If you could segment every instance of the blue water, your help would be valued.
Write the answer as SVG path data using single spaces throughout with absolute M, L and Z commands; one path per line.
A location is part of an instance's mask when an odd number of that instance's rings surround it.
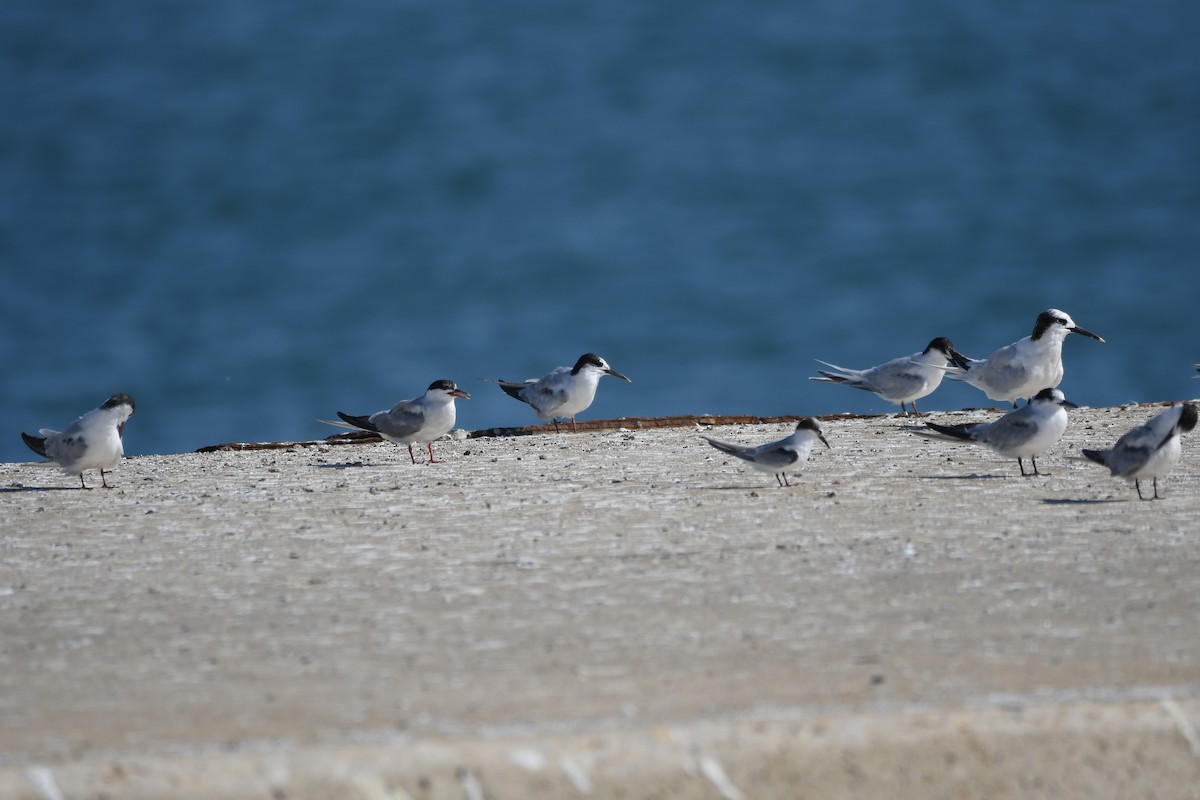
M 306 440 L 333 432 L 314 418 L 379 410 L 445 376 L 475 394 L 458 412 L 464 428 L 530 423 L 534 415 L 478 377 L 530 377 L 595 350 L 635 382 L 606 381 L 587 418 L 698 413 L 814 414 L 892 410 L 871 395 L 808 381 L 818 359 L 865 367 L 947 336 L 974 358 L 1030 333 L 1037 311 L 1058 306 L 1109 342 L 1073 337 L 1065 345 L 1067 396 L 1089 406 L 1200 395 L 1190 364 L 1200 359 L 1200 5 L 1191 0 L 816 2 L 252 2 L 14 2 L 0 4 L 0 294 L 0 460 L 28 460 L 18 431 L 64 424 L 118 390 L 133 394 L 139 407 L 126 432 L 127 453 L 177 452 L 229 440 Z M 988 404 L 976 389 L 949 384 L 921 404 L 928 410 Z

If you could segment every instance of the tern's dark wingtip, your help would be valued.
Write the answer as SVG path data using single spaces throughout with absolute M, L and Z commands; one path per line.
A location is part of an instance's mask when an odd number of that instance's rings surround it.
M 28 447 L 40 456 L 44 458 L 48 457 L 45 448 L 45 438 L 35 436 L 22 432 L 21 435 L 22 439 Z
M 340 419 L 349 424 L 360 429 L 373 432 L 378 432 L 377 428 L 370 420 L 369 416 L 358 416 L 350 415 L 338 410 L 337 414 Z
M 1189 432 L 1196 427 L 1198 420 L 1198 415 L 1197 404 L 1194 402 L 1184 402 L 1182 405 L 1178 427 L 1183 432 Z
M 527 384 L 499 380 L 494 382 L 509 396 L 513 398 L 524 402 L 524 399 L 520 396 L 520 392 L 526 388 Z

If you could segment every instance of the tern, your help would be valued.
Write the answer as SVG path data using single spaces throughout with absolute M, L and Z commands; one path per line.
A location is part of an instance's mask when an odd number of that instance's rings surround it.
M 123 431 L 126 422 L 135 410 L 134 399 L 127 394 L 119 393 L 113 395 L 99 407 L 88 412 L 76 420 L 62 432 L 47 428 L 39 429 L 40 437 L 22 432 L 22 439 L 34 452 L 59 464 L 65 473 L 79 476 L 82 488 L 88 488 L 83 477 L 84 470 L 99 469 L 103 488 L 110 488 L 105 479 L 105 470 L 112 470 L 123 457 Z
M 965 370 L 969 366 L 966 358 L 957 352 L 949 338 L 939 337 L 932 340 L 923 351 L 894 359 L 865 370 L 849 369 L 823 361 L 817 361 L 835 372 L 819 370 L 820 376 L 810 377 L 810 380 L 836 383 L 872 392 L 888 402 L 899 403 L 903 414 L 907 416 L 906 403 L 911 404 L 914 415 L 920 416 L 914 401 L 930 395 L 940 384 L 949 365 Z
M 1057 387 L 1063 379 L 1062 348 L 1063 342 L 1068 334 L 1075 333 L 1103 342 L 1103 338 L 1075 324 L 1069 315 L 1057 309 L 1049 309 L 1038 315 L 1032 335 L 999 349 L 985 360 L 968 359 L 965 370 L 949 370 L 949 378 L 963 381 L 983 391 L 990 400 L 1011 401 L 1015 409 L 1017 398 L 1029 398 L 1039 390 Z
M 432 443 L 450 431 L 456 422 L 455 398 L 469 399 L 470 395 L 457 387 L 452 380 L 437 380 L 430 384 L 425 393 L 420 397 L 400 401 L 390 409 L 365 416 L 357 416 L 336 412 L 342 421 L 326 420 L 322 419 L 317 421 L 340 427 L 377 433 L 383 438 L 397 444 L 406 445 L 413 464 L 417 464 L 412 447 L 412 443 L 427 444 L 430 464 L 436 462 L 432 449 Z
M 928 422 L 924 423 L 935 433 L 920 430 L 918 434 L 932 438 L 946 438 L 983 444 L 1002 456 L 1017 458 L 1022 477 L 1027 475 L 1022 458 L 1029 457 L 1033 466 L 1032 475 L 1041 475 L 1037 468 L 1036 457 L 1059 441 L 1068 424 L 1066 408 L 1076 408 L 1059 389 L 1046 388 L 1036 394 L 1025 406 L 1007 413 L 993 422 L 944 425 Z
M 571 418 L 572 431 L 576 431 L 575 416 L 592 405 L 600 378 L 609 375 L 631 383 L 630 378 L 611 368 L 603 358 L 595 354 L 588 353 L 581 356 L 572 368 L 559 367 L 539 379 L 530 379 L 520 382 L 493 380 L 508 395 L 531 406 L 540 419 L 553 419 L 557 430 L 557 418 Z
M 722 442 L 706 436 L 701 436 L 713 447 L 723 452 L 748 462 L 754 469 L 774 475 L 780 487 L 789 486 L 786 470 L 797 466 L 808 460 L 814 440 L 820 440 L 827 448 L 831 447 L 824 436 L 817 420 L 807 417 L 800 419 L 793 433 L 781 440 L 757 446 L 746 446 Z
M 1140 499 L 1158 499 L 1157 478 L 1168 474 L 1179 463 L 1181 452 L 1181 434 L 1192 430 L 1197 424 L 1197 408 L 1194 402 L 1174 403 L 1166 410 L 1124 434 L 1111 448 L 1103 450 L 1082 449 L 1083 455 L 1090 460 L 1108 467 L 1112 476 L 1133 480 Z M 1140 489 L 1141 478 L 1152 478 L 1154 493 L 1152 498 L 1144 498 Z

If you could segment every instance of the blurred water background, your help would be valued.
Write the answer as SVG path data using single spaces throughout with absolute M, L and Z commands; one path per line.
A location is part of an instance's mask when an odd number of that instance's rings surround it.
M 1191 0 L 1065 0 L 860 2 L 856 0 L 703 0 L 605 3 L 208 0 L 204 3 L 17 0 L 0 5 L 0 278 L 0 460 L 29 460 L 18 431 L 65 424 L 118 390 L 133 394 L 139 407 L 126 432 L 126 453 L 179 452 L 218 442 L 313 439 L 333 432 L 314 418 L 376 411 L 448 377 L 475 395 L 458 410 L 466 429 L 534 423 L 533 413 L 478 377 L 532 377 L 595 350 L 634 382 L 605 381 L 588 418 L 699 413 L 814 414 L 896 410 L 869 394 L 808 381 L 818 358 L 860 368 L 918 349 L 942 334 L 974 358 L 1028 334 L 1039 310 L 1057 306 L 1109 342 L 1070 337 L 1065 346 L 1067 396 L 1089 406 L 1200 395 L 1190 364 L 1200 359 L 1200 5 Z M 922 402 L 923 410 L 991 405 L 978 390 L 952 384 Z

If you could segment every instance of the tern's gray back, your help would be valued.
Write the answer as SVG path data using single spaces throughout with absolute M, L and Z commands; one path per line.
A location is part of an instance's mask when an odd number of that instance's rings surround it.
M 402 438 L 413 435 L 419 431 L 425 420 L 422 408 L 416 401 L 410 400 L 399 403 L 390 410 L 373 415 L 370 420 L 376 427 L 380 433 L 390 437 Z
M 1123 477 L 1128 477 L 1147 465 L 1150 460 L 1158 450 L 1158 448 L 1143 444 L 1139 445 L 1116 447 L 1106 452 L 1104 464 L 1108 466 L 1112 475 Z
M 68 466 L 77 462 L 84 456 L 87 448 L 87 442 L 81 432 L 81 427 L 78 421 L 69 426 L 65 432 L 52 434 L 46 438 L 45 447 L 47 456 L 62 466 Z
M 1018 410 L 1007 414 L 994 422 L 980 426 L 974 433 L 974 438 L 1000 451 L 1004 451 L 1021 446 L 1039 433 L 1039 420 L 1033 413 L 1035 406 L 1027 405 Z
M 927 367 L 913 362 L 909 357 L 891 361 L 867 371 L 865 377 L 875 390 L 889 397 L 906 396 L 921 390 L 930 379 Z
M 800 460 L 800 455 L 788 439 L 783 443 L 776 443 L 763 446 L 757 449 L 753 459 L 756 463 L 765 467 L 774 467 L 780 470 L 795 463 Z
M 539 412 L 549 413 L 562 406 L 567 401 L 567 392 L 560 381 L 550 380 L 545 380 L 530 386 L 521 392 L 523 398 Z
M 799 460 L 799 455 L 792 446 L 791 438 L 759 446 L 745 446 L 723 442 L 707 437 L 702 437 L 717 449 L 753 464 L 760 468 L 778 472 L 795 463 Z
M 978 370 L 978 375 L 981 379 L 985 377 L 989 388 L 992 392 L 999 394 L 1005 394 L 1022 387 L 1029 379 L 1029 371 L 1020 359 L 1016 358 L 1015 348 L 1011 345 L 1002 349 L 989 358 L 984 366 Z
M 1173 428 L 1165 432 L 1159 431 L 1148 423 L 1134 428 L 1121 437 L 1111 449 L 1105 452 L 1104 464 L 1110 468 L 1111 474 L 1126 478 L 1146 466 L 1149 461 L 1170 438 L 1174 433 Z

